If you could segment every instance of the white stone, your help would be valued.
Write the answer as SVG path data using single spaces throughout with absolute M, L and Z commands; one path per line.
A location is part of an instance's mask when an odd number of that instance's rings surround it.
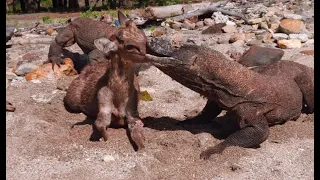
M 236 23 L 235 23 L 231 21 L 227 20 L 226 25 L 235 26 L 236 26 Z
M 283 33 L 274 33 L 273 36 L 274 39 L 279 40 L 284 39 L 288 39 L 288 35 Z
M 284 18 L 291 19 L 301 20 L 302 18 L 302 16 L 301 15 L 293 14 L 284 14 Z
M 289 38 L 292 39 L 298 39 L 302 42 L 304 42 L 308 41 L 308 35 L 306 34 L 289 34 Z
M 221 12 L 214 12 L 212 16 L 212 17 L 214 20 L 216 24 L 221 23 L 226 23 L 228 20 L 229 19 L 228 16 L 223 15 Z
M 103 158 L 103 161 L 108 162 L 115 161 L 115 158 L 113 156 L 109 155 L 105 155 Z

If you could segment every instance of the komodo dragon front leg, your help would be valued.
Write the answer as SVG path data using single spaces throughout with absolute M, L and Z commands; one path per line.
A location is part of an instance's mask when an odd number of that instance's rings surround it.
M 51 61 L 53 66 L 56 64 L 59 66 L 61 65 L 59 64 L 64 64 L 63 60 L 61 57 L 63 47 L 68 47 L 72 45 L 76 42 L 75 39 L 74 33 L 72 29 L 72 26 L 69 25 L 61 31 L 56 37 L 54 41 L 51 42 L 49 50 L 48 57 L 49 61 Z

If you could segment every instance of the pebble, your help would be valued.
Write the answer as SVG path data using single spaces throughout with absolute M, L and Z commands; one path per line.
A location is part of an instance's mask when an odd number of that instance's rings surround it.
M 169 26 L 173 29 L 180 29 L 182 25 L 183 24 L 179 22 L 175 22 L 173 23 Z
M 15 71 L 15 74 L 19 75 L 17 76 L 22 76 L 32 71 L 38 67 L 38 66 L 31 63 L 23 63 L 25 64 L 21 64 Z
M 235 23 L 231 21 L 227 20 L 226 25 L 236 26 L 236 23 Z
M 301 20 L 302 18 L 302 16 L 301 15 L 293 14 L 284 14 L 284 18 L 291 19 Z
M 204 21 L 199 21 L 195 23 L 195 25 L 197 28 L 201 28 L 204 27 Z
M 282 48 L 283 49 L 288 49 L 301 48 L 302 44 L 301 44 L 300 40 L 296 39 L 292 39 L 288 40 L 279 40 L 278 43 L 278 47 Z
M 11 81 L 12 80 L 17 78 L 18 76 L 14 73 L 12 72 L 8 72 L 7 70 L 6 75 L 6 79 Z
M 302 42 L 304 42 L 308 41 L 308 35 L 306 34 L 289 34 L 289 38 L 292 39 L 298 39 Z
M 115 161 L 115 158 L 113 156 L 109 155 L 105 155 L 104 157 L 103 155 L 103 160 L 104 162 L 108 162 Z
M 221 29 L 226 33 L 234 33 L 238 32 L 235 26 L 234 26 L 226 25 L 228 26 L 225 26 Z
M 277 40 L 288 39 L 289 36 L 287 34 L 281 33 L 274 33 L 273 36 L 273 38 Z
M 214 20 L 210 18 L 205 18 L 204 20 L 204 24 L 207 26 L 211 26 L 215 24 Z
M 235 33 L 233 34 L 232 34 L 229 40 L 230 43 L 233 43 L 239 40 L 245 40 L 245 35 L 242 33 Z
M 252 25 L 257 24 L 262 22 L 264 20 L 261 18 L 256 18 L 254 19 L 250 19 L 248 20 L 248 24 Z

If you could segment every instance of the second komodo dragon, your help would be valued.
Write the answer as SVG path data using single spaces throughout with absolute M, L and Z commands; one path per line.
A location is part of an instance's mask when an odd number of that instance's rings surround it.
M 158 56 L 147 55 L 148 59 L 158 68 L 178 82 L 208 98 L 208 103 L 198 118 L 187 120 L 184 123 L 196 123 L 197 120 L 210 121 L 219 115 L 222 110 L 233 112 L 237 116 L 240 129 L 229 136 L 222 142 L 213 147 L 211 147 L 201 153 L 200 158 L 207 159 L 213 154 L 222 152 L 227 146 L 255 147 L 266 140 L 269 134 L 269 126 L 283 123 L 289 120 L 295 120 L 300 117 L 301 112 L 309 113 L 313 113 L 314 109 L 314 72 L 312 68 L 290 61 L 280 61 L 251 70 L 244 66 L 236 62 L 228 60 L 223 54 L 207 47 L 192 45 L 184 45 L 178 49 L 167 50 L 163 56 L 163 48 L 156 46 L 152 42 L 148 45 Z

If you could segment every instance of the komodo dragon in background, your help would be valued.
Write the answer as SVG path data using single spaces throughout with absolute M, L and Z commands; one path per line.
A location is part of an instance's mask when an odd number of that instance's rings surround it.
M 84 53 L 88 55 L 88 60 L 90 60 L 86 64 L 103 60 L 105 57 L 103 53 L 96 48 L 94 44 L 94 40 L 104 37 L 109 38 L 117 31 L 117 27 L 113 26 L 109 23 L 107 23 L 102 20 L 99 21 L 88 18 L 79 17 L 72 21 L 60 32 L 58 34 L 55 38 L 51 43 L 49 48 L 48 59 L 53 65 L 56 64 L 58 65 L 63 64 L 63 60 L 61 56 L 64 47 L 68 47 L 76 43 L 77 43 Z
M 208 99 L 207 104 L 203 111 L 198 118 L 187 120 L 184 123 L 196 123 L 199 119 L 203 122 L 212 120 L 223 110 L 234 113 L 237 117 L 240 130 L 235 132 L 227 137 L 224 141 L 208 149 L 201 153 L 200 158 L 207 159 L 213 154 L 222 152 L 227 146 L 255 147 L 266 140 L 269 134 L 269 126 L 283 123 L 289 120 L 297 120 L 302 112 L 309 113 L 314 113 L 314 72 L 312 68 L 290 61 L 280 61 L 255 68 L 252 70 L 236 62 L 229 60 L 221 53 L 207 47 L 192 45 L 184 45 L 177 49 L 170 49 L 171 45 L 159 44 L 155 38 L 148 46 L 157 56 L 149 54 L 147 56 L 152 63 L 154 65 L 172 78 L 183 85 L 199 93 Z

